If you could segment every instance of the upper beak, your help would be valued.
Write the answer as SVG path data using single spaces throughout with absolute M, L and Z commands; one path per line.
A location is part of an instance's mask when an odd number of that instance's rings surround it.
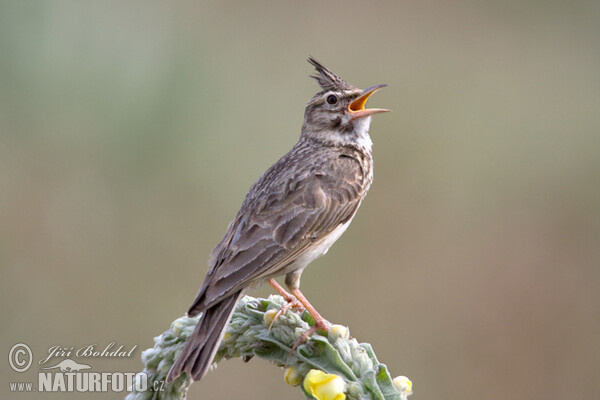
M 375 85 L 363 90 L 360 96 L 349 105 L 348 110 L 352 116 L 352 120 L 368 116 L 379 113 L 388 112 L 392 110 L 378 108 L 368 109 L 364 108 L 369 97 L 375 92 L 381 88 L 388 86 L 384 84 L 379 85 Z

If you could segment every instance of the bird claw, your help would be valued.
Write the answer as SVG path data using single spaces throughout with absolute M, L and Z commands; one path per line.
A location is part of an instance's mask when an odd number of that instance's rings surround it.
M 332 325 L 331 323 L 324 319 L 323 319 L 317 323 L 317 322 L 309 329 L 303 333 L 300 337 L 295 343 L 290 351 L 289 356 L 296 350 L 298 346 L 304 343 L 313 334 L 318 331 L 322 331 L 329 332 Z
M 285 298 L 286 302 L 278 311 L 273 318 L 270 324 L 269 325 L 268 332 L 270 332 L 273 325 L 278 318 L 286 313 L 290 308 L 299 309 L 304 309 L 304 306 L 292 295 L 287 295 L 290 297 Z

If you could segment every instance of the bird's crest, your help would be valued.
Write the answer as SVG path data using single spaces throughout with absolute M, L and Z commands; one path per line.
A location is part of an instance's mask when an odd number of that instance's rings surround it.
M 307 61 L 315 67 L 318 74 L 311 75 L 312 78 L 316 79 L 319 84 L 323 90 L 328 91 L 351 90 L 356 88 L 344 80 L 336 74 L 324 66 L 318 61 L 312 57 L 309 57 Z

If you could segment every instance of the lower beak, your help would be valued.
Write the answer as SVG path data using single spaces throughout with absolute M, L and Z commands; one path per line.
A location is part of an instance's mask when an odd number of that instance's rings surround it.
M 372 86 L 364 90 L 359 97 L 350 104 L 348 108 L 348 112 L 352 115 L 352 120 L 369 116 L 375 114 L 379 113 L 388 112 L 392 110 L 378 108 L 366 109 L 364 108 L 369 97 L 375 92 L 381 88 L 382 88 L 388 85 L 383 84 Z

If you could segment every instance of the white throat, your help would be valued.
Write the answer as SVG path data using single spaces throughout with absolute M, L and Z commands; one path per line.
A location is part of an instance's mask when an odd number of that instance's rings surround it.
M 352 141 L 361 148 L 371 152 L 372 148 L 372 141 L 369 134 L 369 130 L 371 121 L 371 117 L 369 116 L 354 121 L 354 128 Z
M 316 131 L 312 130 L 305 124 L 302 131 L 302 136 L 310 138 L 336 146 L 354 146 L 358 147 L 366 153 L 371 153 L 372 149 L 372 141 L 369 135 L 369 132 L 371 117 L 367 116 L 350 122 L 346 122 L 346 124 L 352 124 L 351 129 L 339 130 L 320 130 Z

